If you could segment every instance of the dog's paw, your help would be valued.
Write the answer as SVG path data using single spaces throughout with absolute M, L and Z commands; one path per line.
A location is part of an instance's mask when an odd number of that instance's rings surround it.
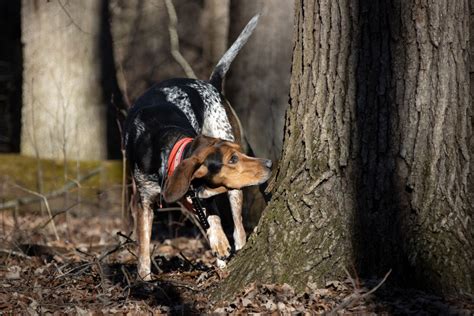
M 218 259 L 223 260 L 224 260 L 230 257 L 231 253 L 231 247 L 229 243 L 225 234 L 221 234 L 216 238 L 210 239 L 210 246 L 213 253 Z
M 208 216 L 208 221 L 210 226 L 207 231 L 207 234 L 209 239 L 210 247 L 213 253 L 218 259 L 223 260 L 227 259 L 231 253 L 231 247 L 227 238 L 222 228 L 220 218 L 214 215 Z
M 233 235 L 234 241 L 235 251 L 238 251 L 243 248 L 246 243 L 246 235 L 245 230 L 242 229 L 240 230 L 236 228 L 234 231 Z
M 219 269 L 223 269 L 226 268 L 227 264 L 228 263 L 224 260 L 222 260 L 218 258 L 216 260 L 216 264 Z

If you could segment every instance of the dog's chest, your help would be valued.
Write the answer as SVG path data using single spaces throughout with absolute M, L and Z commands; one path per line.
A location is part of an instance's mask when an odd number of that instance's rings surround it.
M 219 138 L 230 141 L 234 141 L 235 139 L 229 120 L 220 95 L 214 87 L 207 83 L 198 81 L 198 82 L 187 83 L 185 86 L 164 87 L 160 89 L 165 95 L 167 101 L 173 104 L 181 110 L 185 115 L 187 119 L 197 133 L 212 137 Z M 198 117 L 202 117 L 201 123 Z M 199 99 L 195 99 L 197 95 Z M 201 111 L 203 113 L 196 113 Z

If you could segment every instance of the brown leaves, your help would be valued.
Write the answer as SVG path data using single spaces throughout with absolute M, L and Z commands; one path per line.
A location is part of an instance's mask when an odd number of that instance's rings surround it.
M 439 298 L 418 292 L 396 291 L 391 287 L 383 293 L 387 285 L 382 286 L 377 292 L 383 294 L 383 298 L 365 294 L 379 283 L 380 279 L 365 283 L 365 287 L 351 279 L 345 281 L 331 280 L 323 286 L 310 282 L 301 294 L 287 284 L 249 284 L 232 302 L 222 302 L 215 306 L 209 303 L 207 291 L 218 285 L 220 280 L 228 276 L 228 271 L 215 269 L 215 258 L 202 240 L 193 238 L 178 238 L 153 243 L 153 282 L 143 282 L 137 279 L 134 241 L 126 236 L 116 234 L 122 226 L 115 214 L 96 216 L 70 217 L 68 226 L 58 217 L 58 233 L 62 238 L 56 242 L 53 233 L 31 230 L 45 219 L 28 215 L 17 218 L 21 229 L 14 229 L 12 220 L 5 215 L 0 225 L 0 286 L 0 312 L 39 314 L 49 313 L 86 315 L 91 314 L 170 314 L 229 313 L 300 314 L 329 313 L 339 307 L 338 313 L 393 313 L 406 314 L 429 310 L 432 314 L 455 313 L 474 309 L 474 303 L 457 299 L 447 302 Z M 64 239 L 69 229 L 70 240 Z M 359 295 L 357 300 L 353 300 L 354 295 Z
M 251 284 L 233 301 L 214 310 L 217 313 L 270 313 L 285 314 L 304 313 L 310 311 L 321 313 L 327 311 L 337 303 L 338 294 L 326 289 L 313 291 L 308 288 L 306 292 L 298 294 L 295 291 L 290 285 L 286 284 L 281 285 L 277 284 L 269 284 L 261 285 Z

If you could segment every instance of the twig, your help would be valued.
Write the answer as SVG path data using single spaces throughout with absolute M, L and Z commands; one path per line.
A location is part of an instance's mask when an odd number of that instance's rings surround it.
M 351 264 L 351 265 L 353 273 L 354 273 L 355 277 L 356 288 L 359 289 L 360 289 L 360 279 L 359 277 L 356 269 L 354 263 Z
M 61 275 L 57 276 L 56 275 L 56 279 L 60 279 L 65 277 L 67 276 L 78 275 L 80 274 L 87 269 L 91 267 L 94 263 L 92 263 L 88 262 L 72 268 L 68 271 Z
M 91 33 L 84 30 L 77 24 L 71 15 L 67 10 L 62 2 L 59 0 L 58 2 L 61 8 L 68 17 L 73 25 L 81 32 L 88 35 L 91 35 Z
M 127 282 L 127 288 L 126 286 L 127 294 L 126 298 L 127 300 L 130 294 L 131 288 L 131 279 L 124 265 L 121 265 L 121 270 Z
M 53 191 L 48 193 L 42 195 L 48 199 L 57 197 L 63 194 L 67 191 L 75 187 L 76 187 L 76 182 L 83 182 L 91 178 L 100 172 L 102 168 L 100 167 L 93 170 L 89 173 L 73 181 L 70 181 L 64 185 L 61 189 Z M 0 210 L 10 209 L 15 208 L 20 206 L 38 202 L 44 199 L 43 198 L 35 195 L 36 196 L 29 196 L 20 198 L 13 200 L 8 201 L 0 204 Z
M 96 263 L 98 270 L 100 278 L 100 287 L 101 287 L 103 292 L 106 292 L 107 288 L 104 282 L 105 279 L 102 267 L 100 262 L 98 261 L 94 262 Z
M 362 299 L 363 299 L 376 291 L 386 280 L 392 271 L 392 269 L 390 269 L 386 274 L 382 280 L 373 288 L 369 291 L 363 294 L 357 292 L 348 296 L 348 297 L 344 299 L 342 303 L 337 306 L 332 310 L 327 313 L 323 313 L 323 315 L 337 315 L 337 311 L 343 309 L 352 305 L 356 302 Z
M 90 268 L 92 265 L 101 263 L 101 261 L 111 254 L 119 250 L 125 245 L 129 243 L 128 239 L 127 241 L 118 244 L 117 246 L 101 255 L 93 262 L 86 263 L 77 267 L 73 268 L 69 271 L 63 275 L 58 277 L 59 278 L 64 277 L 70 275 L 74 272 L 75 275 L 79 274 L 86 269 Z M 90 255 L 78 249 L 75 250 L 79 252 L 88 255 Z
M 60 267 L 58 267 L 56 263 L 53 263 L 53 264 L 56 269 L 60 274 L 61 275 L 63 275 L 63 273 Z
M 117 246 L 110 250 L 106 252 L 98 258 L 98 260 L 99 262 L 106 258 L 108 256 L 116 252 L 122 248 L 122 247 L 130 242 L 126 241 L 122 243 L 119 243 Z
M 179 287 L 183 287 L 189 289 L 193 291 L 198 291 L 200 290 L 196 288 L 192 286 L 192 285 L 185 282 L 180 281 L 173 279 L 166 279 L 162 278 L 164 279 L 159 279 L 158 281 L 171 283 L 175 286 Z
M 50 218 L 50 221 L 52 225 L 53 231 L 55 235 L 56 240 L 60 240 L 57 230 L 51 211 L 48 200 L 48 198 L 44 195 L 15 184 L 14 186 L 26 192 L 36 196 L 40 197 L 43 201 L 47 210 L 48 214 Z
M 31 257 L 27 255 L 26 254 L 9 249 L 0 248 L 0 252 L 8 254 L 10 256 L 12 255 L 18 257 L 26 259 L 28 259 Z
M 189 264 L 192 266 L 193 270 L 197 270 L 196 266 L 180 251 L 179 253 L 184 260 Z
M 128 218 L 127 217 L 127 215 L 125 205 L 127 197 L 127 171 L 127 158 L 125 148 L 123 133 L 122 125 L 119 118 L 120 110 L 117 105 L 114 104 L 116 109 L 116 115 L 117 113 L 116 121 L 120 136 L 121 142 L 122 167 L 122 177 L 121 200 L 121 207 L 122 219 Z M 113 96 L 111 98 L 111 102 L 114 103 Z M 130 108 L 130 104 L 128 104 L 129 106 Z
M 150 257 L 152 263 L 157 270 L 157 273 L 161 273 L 162 271 L 162 269 L 160 269 L 158 264 L 156 262 L 153 255 L 152 254 L 151 259 Z
M 52 217 L 47 220 L 42 224 L 40 224 L 34 228 L 33 227 L 33 232 L 34 232 L 45 227 L 52 220 L 59 215 L 60 215 L 69 211 L 74 208 L 74 207 L 78 205 L 78 203 L 76 203 L 70 206 L 66 209 L 55 213 Z
M 117 73 L 120 82 L 120 78 L 123 84 L 123 97 L 124 97 L 127 108 L 129 108 L 133 105 L 132 104 L 128 95 L 128 91 L 127 82 L 125 74 L 122 63 L 120 62 L 119 64 L 118 62 L 119 70 Z M 122 58 L 118 58 L 117 60 L 123 60 Z
M 131 238 L 129 238 L 131 237 L 124 234 L 120 231 L 119 232 L 118 230 L 117 235 L 124 238 L 130 243 L 136 243 L 136 241 Z
M 165 3 L 167 10 L 169 18 L 169 25 L 168 27 L 170 39 L 170 45 L 171 53 L 174 58 L 178 64 L 182 67 L 186 74 L 188 78 L 196 79 L 197 78 L 194 72 L 189 64 L 180 52 L 179 43 L 179 39 L 177 31 L 177 25 L 178 21 L 176 12 L 173 4 L 171 0 L 165 0 Z
M 350 274 L 346 268 L 345 266 L 344 268 L 343 268 L 350 282 L 352 283 L 353 289 L 357 290 L 359 288 L 356 285 L 355 281 Z
M 118 233 L 117 231 L 117 235 L 126 239 L 127 243 L 137 244 L 136 243 L 136 241 L 130 238 L 131 237 L 124 234 L 119 231 Z M 139 259 L 138 258 L 135 253 L 134 253 L 127 247 L 126 249 L 131 255 L 137 259 Z M 130 236 L 132 233 L 131 231 Z
M 95 257 L 95 256 L 86 252 L 87 251 L 83 251 L 78 248 L 75 248 L 75 251 L 88 257 L 96 258 Z

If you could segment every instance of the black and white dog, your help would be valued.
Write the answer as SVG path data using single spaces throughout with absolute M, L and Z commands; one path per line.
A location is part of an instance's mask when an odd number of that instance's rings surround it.
M 129 112 L 124 127 L 124 142 L 131 172 L 140 198 L 141 207 L 133 214 L 138 243 L 138 276 L 145 280 L 150 280 L 150 241 L 153 215 L 152 204 L 162 198 L 168 203 L 182 201 L 191 184 L 195 189 L 199 198 L 208 198 L 227 191 L 233 215 L 235 250 L 241 249 L 246 241 L 246 234 L 242 222 L 242 187 L 261 184 L 270 178 L 272 164 L 270 160 L 249 157 L 242 152 L 242 132 L 239 127 L 238 120 L 228 102 L 222 93 L 224 77 L 231 63 L 252 33 L 259 21 L 256 15 L 247 25 L 234 43 L 223 56 L 214 69 L 209 81 L 190 79 L 171 79 L 155 85 L 139 98 Z M 219 216 L 215 214 L 207 214 L 208 228 L 207 233 L 212 251 L 217 255 L 217 264 L 222 268 L 230 254 L 230 245 L 224 233 Z

